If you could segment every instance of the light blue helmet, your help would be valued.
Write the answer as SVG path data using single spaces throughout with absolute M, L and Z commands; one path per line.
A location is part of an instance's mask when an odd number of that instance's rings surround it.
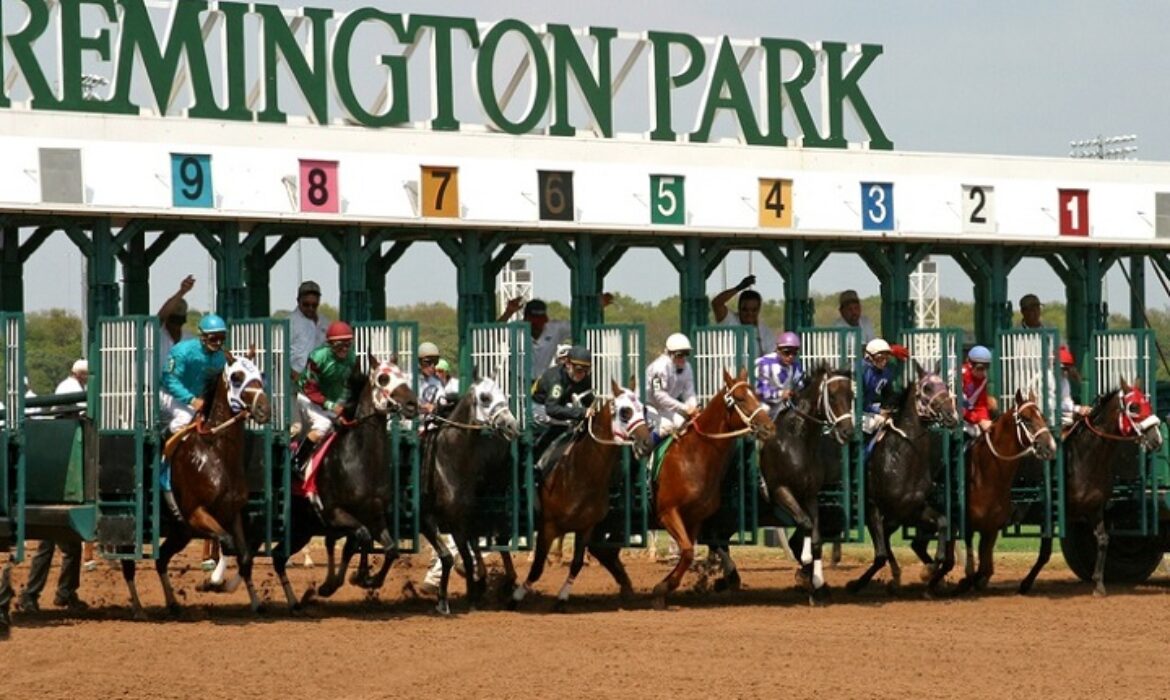
M 207 334 L 227 331 L 226 323 L 223 318 L 216 314 L 211 313 L 202 317 L 198 323 L 198 327 L 200 334 Z
M 977 345 L 972 347 L 968 354 L 968 360 L 974 363 L 989 364 L 992 360 L 992 352 L 986 347 L 981 345 Z

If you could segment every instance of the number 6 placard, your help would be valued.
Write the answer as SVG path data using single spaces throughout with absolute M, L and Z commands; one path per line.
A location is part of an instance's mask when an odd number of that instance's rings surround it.
M 566 221 L 573 221 L 575 217 L 573 183 L 573 173 L 568 171 L 538 171 L 538 186 L 540 198 L 539 207 L 539 220 Z
M 300 160 L 300 203 L 302 212 L 321 213 L 338 213 L 340 201 L 338 175 L 338 165 L 337 161 Z

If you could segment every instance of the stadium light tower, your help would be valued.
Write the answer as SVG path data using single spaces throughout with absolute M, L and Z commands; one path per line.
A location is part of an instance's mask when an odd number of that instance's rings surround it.
M 510 259 L 498 275 L 497 282 L 497 311 L 504 309 L 510 299 L 520 297 L 526 302 L 531 300 L 534 295 L 534 276 L 529 264 L 531 260 L 531 255 L 517 255 Z
M 1139 137 L 1135 134 L 1104 137 L 1099 135 L 1092 139 L 1069 141 L 1070 150 L 1069 157 L 1080 159 L 1121 160 L 1137 160 L 1136 153 L 1139 147 L 1132 145 Z
M 933 328 L 939 328 L 940 324 L 939 311 L 939 292 L 937 264 L 927 256 L 916 268 L 910 276 L 910 294 L 915 310 L 915 327 L 920 329 Z

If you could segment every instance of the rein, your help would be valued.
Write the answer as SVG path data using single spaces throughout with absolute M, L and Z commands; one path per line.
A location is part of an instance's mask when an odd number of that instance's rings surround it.
M 631 446 L 635 444 L 633 440 L 628 440 L 614 439 L 610 440 L 599 438 L 594 431 L 594 418 L 599 414 L 590 412 L 588 416 L 587 421 L 587 431 L 591 439 L 595 442 L 601 445 L 616 446 Z M 627 434 L 645 421 L 640 419 L 631 423 L 628 427 Z
M 827 418 L 823 420 L 803 411 L 794 403 L 790 403 L 791 409 L 799 416 L 809 421 L 822 426 L 834 426 L 844 420 L 852 417 L 851 413 L 844 413 L 837 417 L 833 412 L 829 401 L 828 384 L 835 381 L 850 380 L 845 376 L 831 376 L 824 379 L 821 387 L 819 405 Z
M 700 435 L 709 439 L 729 439 L 739 437 L 753 432 L 752 422 L 756 415 L 765 409 L 762 403 L 749 415 L 745 414 L 733 397 L 731 393 L 741 386 L 747 386 L 747 382 L 741 380 L 724 391 L 723 398 L 729 408 L 733 408 L 745 425 L 745 427 L 738 430 L 721 433 L 706 433 L 699 426 L 696 419 L 687 424 L 687 430 L 692 428 Z
M 214 427 L 208 428 L 205 422 L 200 423 L 197 430 L 200 435 L 209 436 L 213 436 L 226 429 L 236 423 L 246 418 L 251 413 L 250 409 L 243 409 L 224 422 Z
M 487 430 L 491 428 L 490 424 L 480 423 L 464 423 L 451 420 L 431 413 L 430 419 L 439 423 L 466 430 Z M 499 404 L 500 409 L 490 413 L 488 417 L 489 422 L 495 418 L 502 410 L 507 410 L 508 406 L 504 401 Z
M 995 448 L 992 442 L 990 430 L 984 433 L 985 441 L 992 454 L 1001 461 L 1015 461 L 1035 453 L 1035 442 L 1038 437 L 1049 431 L 1047 426 L 1034 434 L 1030 433 L 1022 424 L 1021 414 L 1022 410 L 1030 406 L 1035 407 L 1035 402 L 1027 402 L 1014 410 L 1014 419 L 1017 430 L 1017 441 L 1023 446 L 1024 440 L 1020 439 L 1019 433 L 1022 431 L 1028 437 L 1027 448 L 1012 456 L 1001 455 Z

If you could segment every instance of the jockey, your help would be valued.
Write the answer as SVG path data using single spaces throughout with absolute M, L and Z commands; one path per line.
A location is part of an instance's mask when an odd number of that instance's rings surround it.
M 976 345 L 968 352 L 968 361 L 962 369 L 964 432 L 972 437 L 977 437 L 991 427 L 991 410 L 995 402 L 990 396 L 990 389 L 988 385 L 988 372 L 992 357 L 991 351 L 986 346 Z
M 804 368 L 798 355 L 801 345 L 800 337 L 795 332 L 787 331 L 777 335 L 776 351 L 762 356 L 755 361 L 756 377 L 756 392 L 769 407 L 769 415 L 774 419 L 789 406 L 789 401 L 802 385 L 804 377 Z
M 593 402 L 591 375 L 592 352 L 583 346 L 573 346 L 568 353 L 565 364 L 553 366 L 544 372 L 533 388 L 532 401 L 543 408 L 544 421 L 548 428 L 533 447 L 533 455 L 538 460 L 557 437 L 563 434 L 586 417 L 586 410 Z
M 687 359 L 692 350 L 689 340 L 683 333 L 674 333 L 667 338 L 664 352 L 647 367 L 647 380 L 650 390 L 646 403 L 647 411 L 647 423 L 652 430 L 656 443 L 683 426 L 687 419 L 699 414 L 698 401 L 695 393 L 693 371 Z
M 862 427 L 863 433 L 874 434 L 887 422 L 894 407 L 894 371 L 889 363 L 892 352 L 890 345 L 882 338 L 875 338 L 865 345 L 862 374 L 863 410 Z
M 350 352 L 354 334 L 352 328 L 345 322 L 333 321 L 326 331 L 326 343 L 313 350 L 309 355 L 304 371 L 298 378 L 297 406 L 302 424 L 307 430 L 292 461 L 292 468 L 298 471 L 303 479 L 307 474 L 311 461 L 308 457 L 323 438 L 333 431 L 335 418 L 343 414 L 345 403 L 348 399 L 348 380 L 356 365 L 356 356 Z
M 443 382 L 437 375 L 437 366 L 440 361 L 440 351 L 437 345 L 431 342 L 425 342 L 420 344 L 417 352 L 420 376 L 419 383 L 419 400 L 420 412 L 425 415 L 433 413 L 443 393 Z
M 169 354 L 160 379 L 160 416 L 168 422 L 167 434 L 171 436 L 191 423 L 195 416 L 203 407 L 202 395 L 209 381 L 224 370 L 226 362 L 223 346 L 226 339 L 227 327 L 223 318 L 215 314 L 206 314 L 198 323 L 199 337 L 184 340 L 173 346 Z M 164 459 L 160 469 L 160 484 L 164 500 L 180 522 L 182 518 L 171 488 L 170 465 Z
M 1074 358 L 1068 347 L 1063 345 L 1059 347 L 1058 355 L 1062 370 L 1062 374 L 1060 382 L 1062 426 L 1071 427 L 1077 418 L 1090 415 L 1092 406 L 1084 406 L 1076 404 L 1072 396 L 1071 381 L 1079 382 L 1081 378 L 1077 370 Z

